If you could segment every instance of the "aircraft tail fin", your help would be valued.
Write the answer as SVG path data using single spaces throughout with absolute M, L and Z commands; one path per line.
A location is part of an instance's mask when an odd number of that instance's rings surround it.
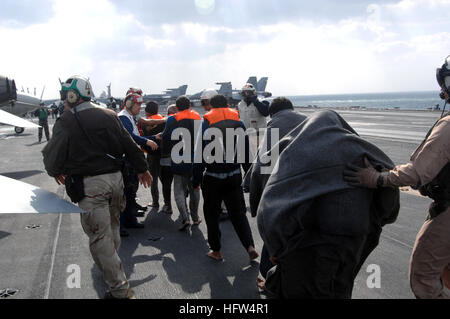
M 232 92 L 232 86 L 231 82 L 217 82 L 216 85 L 220 85 L 220 87 L 218 91 L 217 90 L 218 94 L 221 94 L 225 96 L 231 96 Z
M 178 88 L 178 92 L 180 96 L 185 95 L 188 87 L 188 85 L 183 85 Z
M 249 77 L 249 78 L 246 83 L 249 83 L 252 84 L 256 89 L 257 85 L 257 78 L 256 76 L 253 76 Z
M 267 84 L 268 80 L 268 77 L 264 77 L 260 79 L 257 84 L 256 89 L 258 91 L 264 92 L 266 89 Z

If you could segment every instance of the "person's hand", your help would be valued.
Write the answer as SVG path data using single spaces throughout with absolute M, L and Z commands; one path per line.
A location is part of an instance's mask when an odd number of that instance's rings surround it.
M 269 258 L 269 259 L 273 265 L 276 265 L 277 263 L 277 258 L 272 256 L 270 257 Z
M 373 189 L 377 188 L 377 180 L 381 173 L 379 172 L 372 166 L 366 157 L 364 160 L 366 166 L 365 168 L 361 168 L 357 166 L 350 164 L 347 165 L 347 169 L 344 170 L 344 180 L 348 182 L 349 185 L 356 187 L 364 187 Z
M 152 177 L 149 171 L 148 170 L 143 173 L 139 174 L 138 173 L 138 177 L 140 184 L 144 186 L 144 188 L 149 188 L 152 182 Z
M 162 133 L 157 133 L 159 134 L 155 135 L 155 138 L 158 140 L 162 140 Z
M 57 184 L 60 185 L 65 185 L 65 183 L 66 175 L 60 175 L 54 178 Z
M 196 191 L 200 191 L 201 188 L 202 187 L 198 186 L 193 189 Z
M 147 140 L 146 145 L 152 149 L 154 151 L 158 149 L 158 146 L 156 142 L 155 144 L 155 142 L 151 140 Z

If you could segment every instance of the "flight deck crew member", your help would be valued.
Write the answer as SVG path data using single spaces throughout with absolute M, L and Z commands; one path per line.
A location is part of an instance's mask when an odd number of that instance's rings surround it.
M 70 111 L 64 112 L 54 125 L 52 138 L 42 151 L 45 168 L 49 175 L 55 178 L 57 184 L 66 184 L 66 189 L 74 202 L 78 202 L 79 207 L 85 211 L 81 216 L 82 228 L 89 238 L 89 246 L 92 256 L 110 289 L 105 298 L 135 298 L 127 279 L 118 252 L 120 244 L 119 227 L 119 215 L 124 206 L 123 178 L 121 172 L 122 163 L 121 158 L 125 155 L 137 171 L 139 180 L 146 188 L 150 185 L 152 178 L 147 169 L 147 164 L 141 151 L 122 125 L 115 112 L 98 107 L 91 102 L 92 92 L 91 86 L 87 79 L 75 75 L 62 84 L 61 97 Z M 70 181 L 79 181 L 75 184 L 85 191 L 69 192 L 69 185 L 75 185 Z
M 269 114 L 268 108 L 270 104 L 266 101 L 261 102 L 257 97 L 257 92 L 253 85 L 247 82 L 243 87 L 241 91 L 242 100 L 238 104 L 239 117 L 249 132 L 250 136 L 254 136 L 256 139 L 256 144 L 251 140 L 251 145 L 256 145 L 256 150 L 259 146 L 259 138 L 260 130 L 267 128 L 266 118 Z M 256 134 L 253 132 L 256 131 Z
M 118 113 L 118 116 L 123 125 L 136 143 L 141 146 L 148 146 L 151 150 L 155 150 L 159 147 L 154 141 L 146 137 L 140 136 L 135 116 L 137 116 L 140 112 L 143 101 L 142 96 L 135 93 L 129 93 L 124 100 L 124 107 L 122 111 Z M 135 170 L 129 161 L 126 158 L 125 164 L 126 169 L 124 175 L 125 189 L 126 203 L 126 207 L 124 211 L 121 215 L 122 236 L 127 236 L 127 234 L 122 228 L 143 228 L 144 224 L 139 223 L 136 217 L 137 211 L 136 194 L 139 185 L 137 175 Z
M 372 167 L 360 168 L 351 165 L 346 172 L 346 180 L 354 186 L 373 188 L 403 186 L 411 186 L 419 189 L 422 195 L 430 197 L 434 200 L 429 209 L 428 217 L 417 235 L 410 262 L 409 277 L 412 290 L 416 297 L 423 299 L 435 298 L 450 299 L 450 162 L 450 117 L 448 112 L 431 129 L 424 140 L 413 153 L 408 164 L 400 165 L 391 170 L 380 173 Z M 437 68 L 437 80 L 441 90 L 441 98 L 445 99 L 446 103 L 450 102 L 450 56 L 448 56 L 441 68 Z
M 209 245 L 211 250 L 207 256 L 219 261 L 223 259 L 221 251 L 219 220 L 221 209 L 221 202 L 224 201 L 232 224 L 242 244 L 247 251 L 251 260 L 256 259 L 258 255 L 254 247 L 254 243 L 246 212 L 244 196 L 242 186 L 241 164 L 248 169 L 251 164 L 247 153 L 249 145 L 248 137 L 245 133 L 244 163 L 238 163 L 238 153 L 234 154 L 234 149 L 243 149 L 238 147 L 238 140 L 233 136 L 233 161 L 227 161 L 226 151 L 231 151 L 227 148 L 224 154 L 224 158 L 211 160 L 204 157 L 202 149 L 206 149 L 209 142 L 213 143 L 207 136 L 209 130 L 220 130 L 222 134 L 222 145 L 227 145 L 227 133 L 241 129 L 244 134 L 245 126 L 239 119 L 238 112 L 228 107 L 226 96 L 216 95 L 210 99 L 212 110 L 204 115 L 201 133 L 197 146 L 196 152 L 201 152 L 202 156 L 200 163 L 194 163 L 194 174 L 192 183 L 194 188 L 201 186 L 204 202 L 204 214 L 207 227 Z
M 57 117 L 58 107 L 55 102 L 53 103 L 52 104 L 50 108 L 51 108 L 52 119 L 58 118 Z
M 39 143 L 41 142 L 42 138 L 42 132 L 44 129 L 47 142 L 50 138 L 49 133 L 48 118 L 49 112 L 48 110 L 43 102 L 40 103 L 40 108 L 35 111 L 35 116 L 38 117 L 39 121 L 39 126 L 41 126 L 38 130 L 38 137 Z
M 201 116 L 195 111 L 190 109 L 191 103 L 187 97 L 183 96 L 176 99 L 176 107 L 178 111 L 175 115 L 171 116 L 167 119 L 166 126 L 162 135 L 163 143 L 170 143 L 172 148 L 171 155 L 171 166 L 173 174 L 174 194 L 176 204 L 182 219 L 182 223 L 178 230 L 184 230 L 191 225 L 189 213 L 190 214 L 194 225 L 198 225 L 201 221 L 198 215 L 198 208 L 200 196 L 199 191 L 194 189 L 190 181 L 193 171 L 194 148 L 195 136 L 195 120 L 200 122 Z M 180 145 L 186 145 L 175 155 L 180 156 L 179 160 L 174 158 L 174 147 Z M 186 134 L 182 134 L 178 139 L 172 135 L 179 129 L 187 130 Z M 186 203 L 186 198 L 189 193 L 189 212 Z M 187 160 L 183 159 L 187 157 Z
M 210 103 L 211 98 L 218 94 L 218 93 L 216 90 L 212 89 L 205 89 L 202 93 L 200 98 L 201 104 L 205 111 L 208 112 L 212 109 L 212 107 Z

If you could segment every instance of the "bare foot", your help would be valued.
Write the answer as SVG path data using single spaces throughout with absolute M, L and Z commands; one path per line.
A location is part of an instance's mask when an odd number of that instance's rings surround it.
M 251 261 L 252 260 L 253 260 L 259 257 L 259 254 L 258 254 L 253 246 L 250 246 L 248 249 L 248 253 Z
M 263 290 L 267 289 L 265 287 L 265 280 L 260 277 L 257 277 L 257 287 L 262 290 Z
M 217 261 L 221 261 L 223 260 L 223 256 L 222 256 L 220 251 L 214 252 L 216 251 L 212 251 L 208 253 L 207 256 Z

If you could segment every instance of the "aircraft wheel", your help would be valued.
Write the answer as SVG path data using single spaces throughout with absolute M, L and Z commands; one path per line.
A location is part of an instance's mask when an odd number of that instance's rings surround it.
M 20 134 L 24 132 L 24 128 L 22 127 L 15 127 L 15 130 L 16 134 Z

